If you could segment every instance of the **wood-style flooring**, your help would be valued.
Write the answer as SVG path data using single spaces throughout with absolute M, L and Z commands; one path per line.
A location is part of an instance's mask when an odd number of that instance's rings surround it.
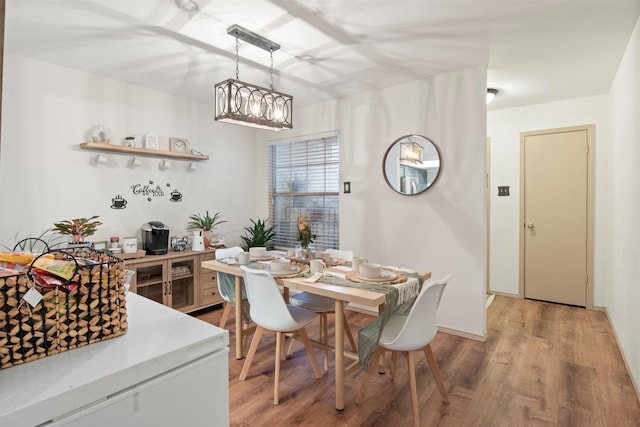
M 440 332 L 431 344 L 451 400 L 449 404 L 442 403 L 424 356 L 416 355 L 421 425 L 429 426 L 640 426 L 640 405 L 605 313 L 550 303 L 496 296 L 487 313 L 488 340 L 484 343 Z M 363 374 L 360 370 L 345 378 L 345 410 L 335 411 L 333 357 L 330 352 L 329 372 L 316 381 L 302 344 L 298 343 L 292 358 L 282 362 L 279 406 L 273 406 L 273 387 L 275 339 L 273 335 L 264 335 L 246 381 L 237 380 L 244 360 L 236 360 L 233 345 L 229 357 L 230 418 L 231 426 L 408 426 L 412 420 L 406 363 L 402 357 L 398 359 L 398 372 L 394 382 L 386 375 L 376 375 L 370 385 L 365 403 L 356 406 L 355 401 Z M 347 318 L 354 332 L 371 321 L 372 317 L 347 310 Z M 223 311 L 219 309 L 196 314 L 198 318 L 217 325 Z M 316 320 L 307 329 L 311 338 L 318 337 L 318 326 Z M 234 322 L 232 317 L 227 323 L 230 333 L 230 342 L 234 342 Z M 317 361 L 322 366 L 323 352 L 316 350 Z

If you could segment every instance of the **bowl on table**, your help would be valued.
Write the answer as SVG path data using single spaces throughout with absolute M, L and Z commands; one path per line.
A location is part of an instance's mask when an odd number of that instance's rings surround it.
M 271 261 L 270 264 L 270 271 L 273 273 L 286 273 L 291 271 L 292 269 L 291 262 L 289 259 L 285 259 L 281 258 L 282 259 L 276 259 Z
M 364 263 L 359 266 L 358 274 L 363 277 L 372 278 L 378 278 L 382 276 L 382 265 L 375 263 Z
M 251 258 L 263 258 L 267 256 L 267 252 L 266 247 L 251 247 L 250 246 L 249 251 Z

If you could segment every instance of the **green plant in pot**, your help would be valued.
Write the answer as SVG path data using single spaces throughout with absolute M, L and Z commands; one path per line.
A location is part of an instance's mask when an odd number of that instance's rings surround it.
M 93 235 L 97 229 L 97 226 L 102 225 L 102 222 L 98 221 L 99 216 L 95 215 L 89 218 L 77 218 L 69 220 L 64 220 L 54 224 L 54 230 L 63 235 L 70 235 L 72 239 L 71 243 L 75 244 L 84 242 L 85 237 Z
M 204 232 L 204 241 L 205 247 L 209 247 L 213 234 L 213 230 L 219 225 L 228 221 L 222 220 L 219 212 L 216 212 L 212 217 L 207 210 L 205 214 L 203 215 L 199 213 L 194 214 L 189 217 L 190 220 L 187 225 L 187 230 L 197 230 L 202 229 Z
M 263 220 L 259 218 L 255 221 L 251 218 L 250 220 L 252 224 L 250 227 L 243 227 L 246 232 L 244 236 L 240 236 L 244 244 L 242 247 L 246 252 L 252 247 L 266 247 L 268 251 L 274 248 L 272 241 L 276 235 L 275 230 L 275 226 L 268 226 L 269 218 Z

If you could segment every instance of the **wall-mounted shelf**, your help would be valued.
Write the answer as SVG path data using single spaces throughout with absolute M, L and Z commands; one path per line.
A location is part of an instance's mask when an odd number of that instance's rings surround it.
M 208 160 L 210 156 L 187 153 L 181 153 L 172 151 L 160 150 L 154 150 L 136 147 L 121 146 L 101 143 L 84 142 L 80 144 L 80 148 L 97 151 L 113 152 L 125 154 L 139 155 L 157 157 L 161 157 L 181 159 L 192 160 Z

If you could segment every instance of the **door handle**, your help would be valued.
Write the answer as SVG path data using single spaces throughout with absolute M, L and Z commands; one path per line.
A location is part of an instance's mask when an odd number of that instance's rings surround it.
M 535 227 L 533 223 L 528 223 L 526 224 L 529 229 L 534 229 L 534 227 Z

